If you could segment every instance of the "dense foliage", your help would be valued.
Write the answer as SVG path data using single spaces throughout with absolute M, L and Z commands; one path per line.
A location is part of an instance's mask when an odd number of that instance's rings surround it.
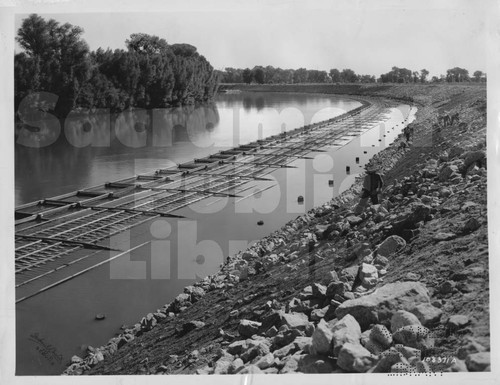
M 248 68 L 244 69 L 239 69 L 228 67 L 222 73 L 222 82 L 227 83 L 245 83 L 249 84 L 253 82 L 260 84 L 286 84 L 309 83 L 349 82 L 375 82 L 375 77 L 368 75 L 356 75 L 352 69 L 345 69 L 341 72 L 335 69 L 330 71 L 330 75 L 326 71 L 316 70 L 310 70 L 305 68 L 293 69 L 283 69 L 278 67 L 268 66 L 264 67 L 260 66 L 256 66 L 252 69 Z
M 67 23 L 61 25 L 53 19 L 47 21 L 34 13 L 24 20 L 16 38 L 23 51 L 15 55 L 15 101 L 16 111 L 21 101 L 27 96 L 40 91 L 49 92 L 59 96 L 54 110 L 57 115 L 63 117 L 74 107 L 97 108 L 108 108 L 114 111 L 120 111 L 131 107 L 146 108 L 159 108 L 205 101 L 210 99 L 215 92 L 218 84 L 218 73 L 203 56 L 198 53 L 196 48 L 188 44 L 177 44 L 169 45 L 165 40 L 158 37 L 140 33 L 131 35 L 126 42 L 127 49 L 105 50 L 100 48 L 95 51 L 90 51 L 88 45 L 81 37 L 83 29 Z
M 337 69 L 331 69 L 329 72 L 317 70 L 310 70 L 303 68 L 295 69 L 283 69 L 270 66 L 256 66 L 252 69 L 248 68 L 244 69 L 240 69 L 228 67 L 222 73 L 221 81 L 224 83 L 231 83 L 286 84 L 309 83 L 373 83 L 377 82 L 382 83 L 429 83 L 427 77 L 430 73 L 426 68 L 419 71 L 414 71 L 404 68 L 392 67 L 391 71 L 382 75 L 377 79 L 372 75 L 363 75 L 357 74 L 351 69 L 344 69 L 341 71 Z M 457 67 L 447 70 L 447 75 L 435 76 L 429 81 L 434 82 L 453 82 L 474 81 L 479 82 L 486 81 L 486 74 L 481 71 L 474 72 L 473 79 L 470 78 L 467 70 Z

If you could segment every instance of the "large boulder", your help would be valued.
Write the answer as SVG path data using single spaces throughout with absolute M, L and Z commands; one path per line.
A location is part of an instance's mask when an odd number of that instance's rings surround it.
M 465 223 L 462 228 L 462 233 L 467 234 L 468 234 L 475 231 L 481 227 L 481 224 L 477 218 L 469 218 Z
M 227 374 L 231 365 L 234 360 L 234 356 L 226 353 L 215 363 L 214 368 L 214 374 Z
M 316 309 L 312 310 L 310 317 L 311 321 L 319 321 L 324 318 L 326 314 L 329 309 L 329 306 L 327 306 L 320 309 Z
M 429 303 L 422 303 L 409 310 L 410 312 L 416 315 L 422 325 L 427 326 L 439 322 L 442 315 L 442 310 L 436 307 Z
M 314 353 L 321 354 L 328 354 L 331 350 L 332 341 L 333 337 L 333 333 L 330 329 L 329 325 L 322 319 L 318 324 L 312 336 L 312 349 Z
M 296 353 L 296 354 L 287 357 L 283 360 L 284 364 L 279 373 L 282 374 L 296 373 L 297 372 L 299 360 L 301 359 L 301 355 Z
M 186 293 L 180 293 L 174 300 L 171 305 L 173 312 L 177 313 L 181 310 L 180 309 L 186 306 L 190 306 L 191 304 L 190 300 L 192 296 Z
M 413 362 L 415 360 L 420 361 L 422 357 L 421 355 L 421 351 L 418 349 L 402 345 L 403 344 L 395 344 L 394 349 L 401 353 L 404 357 L 406 359 L 409 361 Z
M 395 342 L 414 348 L 422 350 L 428 349 L 434 347 L 434 340 L 429 333 L 429 329 L 426 328 L 420 325 L 409 325 L 400 328 L 393 334 L 393 338 Z
M 487 351 L 486 350 L 486 348 L 480 344 L 475 340 L 473 338 L 469 338 L 467 343 L 463 346 L 460 347 L 457 351 L 457 355 L 458 359 L 465 360 L 468 355 L 470 354 Z
M 394 313 L 391 319 L 391 330 L 393 333 L 402 327 L 410 325 L 422 325 L 416 315 L 407 311 L 403 310 L 399 310 L 395 313 Z
M 393 340 L 391 332 L 383 325 L 377 324 L 371 329 L 370 334 L 370 340 L 376 343 L 382 347 L 383 348 L 387 348 L 392 344 Z
M 187 322 L 182 325 L 182 331 L 183 333 L 187 333 L 193 330 L 203 328 L 205 325 L 205 323 L 201 321 L 193 320 L 188 322 Z
M 263 370 L 268 368 L 274 364 L 275 358 L 273 354 L 274 353 L 269 353 L 256 360 L 256 363 L 255 361 L 254 365 Z
M 244 252 L 243 252 L 241 256 L 242 259 L 248 262 L 259 258 L 258 254 L 254 251 L 253 250 L 249 250 Z
M 365 348 L 358 343 L 346 342 L 342 347 L 339 352 L 337 361 L 337 365 L 342 369 L 348 372 L 362 372 L 367 371 L 370 367 L 369 363 L 375 361 L 375 357 Z
M 326 298 L 329 299 L 333 299 L 336 295 L 343 296 L 344 293 L 351 290 L 351 286 L 346 282 L 345 282 L 337 280 L 330 282 L 330 283 L 327 288 L 326 294 Z
M 244 361 L 239 358 L 236 358 L 230 365 L 228 369 L 228 373 L 231 374 L 233 374 L 242 369 L 243 369 L 244 365 Z
M 392 235 L 387 238 L 378 246 L 377 251 L 377 256 L 380 256 L 388 258 L 405 247 L 407 242 L 402 238 L 396 235 Z
M 287 325 L 290 329 L 294 329 L 303 330 L 308 326 L 309 320 L 307 315 L 303 313 L 286 313 L 284 314 L 283 315 L 283 324 Z
M 308 337 L 298 336 L 293 342 L 293 343 L 297 349 L 298 350 L 304 351 L 306 353 L 310 353 L 311 348 L 312 344 L 312 337 Z
M 464 175 L 468 170 L 470 168 L 475 165 L 477 165 L 480 167 L 484 167 L 486 164 L 486 152 L 482 150 L 478 150 L 476 151 L 472 151 L 468 152 L 463 155 L 464 160 L 462 169 L 461 170 Z
M 150 313 L 146 315 L 148 316 L 142 318 L 141 323 L 141 330 L 144 331 L 148 331 L 155 327 L 156 323 L 157 325 L 157 320 L 152 313 Z
M 353 227 L 359 224 L 363 221 L 363 218 L 359 217 L 360 216 L 350 215 L 352 216 L 348 216 L 346 219 L 350 226 Z
M 332 325 L 331 329 L 332 333 L 333 355 L 337 356 L 341 348 L 345 343 L 349 342 L 355 344 L 359 344 L 361 336 L 361 330 L 360 326 L 354 317 L 348 314 L 347 314 Z
M 326 295 L 327 287 L 318 283 L 314 283 L 312 286 L 312 293 L 314 297 L 320 299 L 320 300 L 324 300 Z
M 365 287 L 369 288 L 373 287 L 377 284 L 378 280 L 378 272 L 377 268 L 373 265 L 365 263 L 362 263 L 359 269 L 358 276 Z
M 351 314 L 365 330 L 370 324 L 376 324 L 391 318 L 394 313 L 399 309 L 408 310 L 420 303 L 430 303 L 429 293 L 424 285 L 418 282 L 409 281 L 411 282 L 399 282 L 387 284 L 376 290 L 372 293 L 362 297 L 348 300 L 342 303 L 334 312 L 339 320 L 348 314 Z
M 265 339 L 259 340 L 247 340 L 247 344 L 248 348 L 239 356 L 245 363 L 251 361 L 257 357 L 261 357 L 267 355 L 270 351 L 270 342 Z
M 259 322 L 244 319 L 240 321 L 240 322 L 238 329 L 239 334 L 243 337 L 250 337 L 255 334 L 259 333 L 259 328 L 263 325 Z
M 282 321 L 282 312 L 272 309 L 267 313 L 262 316 L 260 320 L 261 320 L 262 325 L 260 329 L 265 331 L 268 330 L 274 326 L 279 327 Z
M 390 348 L 379 355 L 379 360 L 375 366 L 369 372 L 380 373 L 387 373 L 391 371 L 391 367 L 398 363 L 406 364 L 410 364 L 409 363 L 405 356 L 394 347 Z
M 438 177 L 441 182 L 447 181 L 451 176 L 452 174 L 457 173 L 458 173 L 459 170 L 457 166 L 455 165 L 446 165 L 440 170 L 439 175 L 439 177 Z
M 462 328 L 466 326 L 470 323 L 470 318 L 465 315 L 452 315 L 449 319 L 446 325 L 449 330 L 454 331 L 455 331 Z
M 351 253 L 351 257 L 348 259 L 352 260 L 357 259 L 355 260 L 360 260 L 368 256 L 372 253 L 369 243 L 360 243 L 356 245 L 352 249 Z
M 490 367 L 490 352 L 478 352 L 480 353 L 475 353 L 468 355 L 465 361 L 468 370 L 472 372 L 485 371 Z
M 293 341 L 283 347 L 278 349 L 273 352 L 275 357 L 281 359 L 294 353 L 295 353 L 298 349 L 296 345 Z
M 392 223 L 392 228 L 391 233 L 397 235 L 402 235 L 406 234 L 405 230 L 409 230 L 416 229 L 420 222 L 430 219 L 431 207 L 421 203 L 413 203 L 409 208 L 409 209 L 402 214 L 397 217 Z
M 190 300 L 192 303 L 196 302 L 200 299 L 206 294 L 204 289 L 198 286 L 188 286 L 184 288 L 184 293 L 190 295 Z
M 228 345 L 227 350 L 228 353 L 234 355 L 238 355 L 242 353 L 243 351 L 247 349 L 247 344 L 245 340 L 238 340 Z

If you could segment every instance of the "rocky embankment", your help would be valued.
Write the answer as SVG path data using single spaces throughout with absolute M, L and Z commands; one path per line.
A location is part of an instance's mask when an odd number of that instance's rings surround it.
M 369 207 L 361 215 L 355 215 L 353 209 L 358 200 L 361 180 L 337 199 L 298 218 L 243 252 L 230 257 L 218 273 L 188 287 L 171 303 L 149 314 L 98 349 L 89 346 L 86 358 L 74 357 L 65 374 L 165 374 L 304 373 L 441 372 L 490 370 L 488 247 L 486 191 L 486 94 L 484 88 L 467 86 L 395 86 L 388 90 L 373 89 L 362 91 L 364 95 L 413 99 L 419 109 L 414 126 L 414 136 L 408 148 L 399 147 L 402 137 L 373 159 L 385 172 L 387 185 L 381 204 Z M 444 111 L 460 113 L 460 121 L 447 128 L 438 124 L 438 115 Z

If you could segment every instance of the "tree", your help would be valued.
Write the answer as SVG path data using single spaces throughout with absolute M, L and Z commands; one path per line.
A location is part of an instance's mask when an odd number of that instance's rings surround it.
M 311 83 L 326 83 L 328 79 L 328 75 L 326 71 L 314 70 L 308 70 L 307 73 L 307 81 Z
M 350 69 L 343 69 L 340 75 L 341 80 L 344 82 L 352 83 L 357 81 L 358 79 L 358 78 L 354 71 Z
M 127 50 L 98 49 L 94 52 L 90 52 L 86 43 L 81 37 L 83 30 L 67 23 L 61 25 L 53 19 L 47 21 L 37 15 L 31 15 L 24 20 L 16 38 L 24 52 L 15 55 L 15 108 L 27 94 L 39 91 L 51 92 L 59 96 L 55 111 L 56 116 L 63 117 L 73 108 L 77 106 L 86 107 L 109 108 L 113 111 L 120 111 L 129 107 L 150 108 L 158 108 L 204 101 L 209 100 L 214 94 L 220 79 L 220 71 L 215 71 L 208 61 L 191 44 L 176 44 L 170 45 L 162 38 L 142 33 L 132 34 L 126 41 Z
M 243 70 L 242 75 L 243 82 L 249 84 L 252 82 L 253 78 L 253 71 L 248 68 L 247 68 Z
M 411 70 L 404 68 L 399 68 L 399 75 L 398 82 L 401 83 L 408 83 L 412 82 L 412 78 L 413 74 Z
M 374 83 L 376 81 L 374 76 L 370 75 L 366 74 L 368 75 L 360 75 L 359 78 L 360 82 L 363 83 Z
M 265 81 L 265 73 L 263 68 L 261 67 L 254 67 L 253 72 L 253 77 L 255 81 L 259 84 L 263 84 Z
M 26 86 L 32 91 L 42 90 L 56 94 L 59 98 L 55 108 L 56 115 L 63 116 L 69 112 L 75 106 L 76 100 L 85 82 L 89 79 L 90 73 L 89 49 L 87 43 L 81 39 L 82 28 L 66 23 L 61 25 L 53 19 L 46 21 L 36 14 L 32 14 L 28 18 L 24 19 L 18 31 L 16 39 L 25 52 L 22 61 L 26 66 L 30 67 L 32 72 L 32 83 Z M 18 55 L 19 65 L 22 59 Z
M 264 82 L 267 83 L 276 83 L 278 82 L 277 75 L 277 69 L 272 66 L 267 66 L 263 69 L 264 71 Z
M 446 79 L 449 82 L 458 82 L 469 81 L 470 79 L 468 72 L 468 70 L 459 67 L 455 67 L 452 69 L 447 70 Z
M 382 74 L 380 77 L 381 82 L 385 83 L 389 82 L 396 83 L 408 83 L 414 81 L 418 73 L 417 73 L 405 68 L 392 67 L 391 71 L 385 74 Z
M 240 83 L 244 82 L 242 74 L 243 74 L 243 70 L 229 67 L 227 67 L 223 73 L 223 82 L 228 83 Z
M 300 69 L 295 70 L 294 75 L 294 83 L 306 83 L 307 81 L 307 69 L 303 68 L 298 68 Z
M 429 71 L 425 69 L 421 69 L 423 70 L 420 70 L 420 79 L 421 83 L 425 83 L 426 81 L 427 76 L 429 75 Z
M 331 69 L 329 73 L 331 79 L 333 83 L 336 83 L 340 82 L 341 78 L 340 75 L 340 71 L 337 69 Z
M 166 41 L 158 36 L 141 33 L 135 33 L 130 35 L 130 38 L 125 41 L 126 46 L 128 50 L 146 54 L 158 54 L 168 49 L 168 45 Z
M 287 84 L 292 84 L 294 79 L 294 70 L 290 69 L 286 69 L 288 70 L 284 70 L 283 75 L 283 82 Z
M 482 77 L 483 77 L 483 72 L 479 70 L 478 70 L 473 73 L 474 80 L 477 82 L 480 82 Z

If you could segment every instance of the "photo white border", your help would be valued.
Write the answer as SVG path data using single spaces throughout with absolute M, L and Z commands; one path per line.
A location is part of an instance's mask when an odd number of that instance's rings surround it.
M 171 382 L 197 385 L 202 381 L 207 383 L 252 385 L 272 381 L 278 383 L 299 383 L 312 381 L 317 384 L 338 383 L 364 384 L 374 383 L 399 384 L 403 381 L 410 383 L 438 383 L 469 384 L 474 383 L 489 384 L 500 383 L 500 356 L 498 352 L 499 335 L 497 325 L 500 325 L 498 299 L 500 281 L 495 275 L 499 273 L 500 243 L 499 225 L 500 159 L 500 21 L 499 2 L 495 0 L 443 0 L 439 1 L 393 0 L 363 0 L 354 2 L 343 0 L 324 0 L 304 1 L 264 0 L 254 3 L 250 1 L 210 0 L 169 0 L 113 1 L 92 0 L 88 1 L 44 0 L 19 1 L 13 0 L 0 0 L 0 104 L 2 136 L 0 142 L 1 163 L 0 168 L 4 181 L 1 191 L 0 207 L 1 219 L 0 243 L 2 252 L 0 263 L 0 384 L 66 384 L 70 381 L 77 383 L 107 384 L 111 382 L 118 384 L 134 384 L 138 382 L 152 384 Z M 385 374 L 375 375 L 352 374 L 338 375 L 305 375 L 247 376 L 230 375 L 222 376 L 144 376 L 139 379 L 135 376 L 83 376 L 71 378 L 64 376 L 15 376 L 15 354 L 14 253 L 14 145 L 13 83 L 14 19 L 16 13 L 37 13 L 110 12 L 142 12 L 146 10 L 158 12 L 197 11 L 208 12 L 227 9 L 236 6 L 242 9 L 262 10 L 298 7 L 329 10 L 355 7 L 364 10 L 391 7 L 413 9 L 444 7 L 454 8 L 473 4 L 488 8 L 488 20 L 485 20 L 488 33 L 487 91 L 488 99 L 488 220 L 490 275 L 490 320 L 492 373 L 455 373 L 438 377 L 390 377 Z M 421 26 L 425 29 L 425 19 Z

